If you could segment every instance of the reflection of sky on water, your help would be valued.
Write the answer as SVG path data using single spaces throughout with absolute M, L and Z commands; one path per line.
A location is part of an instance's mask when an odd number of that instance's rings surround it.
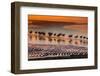
M 65 37 L 69 35 L 80 35 L 78 36 L 82 35 L 87 37 L 87 33 L 86 32 L 84 33 L 79 30 L 65 29 L 64 26 L 66 26 L 62 24 L 56 25 L 51 24 L 47 25 L 45 24 L 43 25 L 31 25 L 27 28 L 30 29 L 27 31 L 33 31 L 33 33 L 36 32 L 46 32 L 44 33 L 48 34 L 48 32 L 52 32 L 54 35 L 54 33 L 58 34 L 61 33 L 67 35 Z M 50 37 L 48 38 L 49 37 L 44 37 L 44 40 L 40 40 L 38 36 L 37 38 L 33 36 L 32 39 L 28 38 L 29 43 L 34 44 L 54 44 L 69 45 L 74 45 L 83 46 L 87 46 L 88 42 L 87 44 L 87 41 L 82 40 L 78 39 L 71 39 L 67 37 L 66 39 L 61 39 L 61 40 L 53 38 L 50 39 Z M 65 25 L 68 26 L 75 26 L 73 25 Z M 79 26 L 81 26 L 80 24 Z
M 55 45 L 53 44 L 58 45 L 70 45 L 83 46 L 87 46 L 88 44 L 87 40 L 74 39 L 73 37 L 73 39 L 69 38 L 63 39 L 51 38 L 49 39 L 48 37 L 44 37 L 44 39 L 40 40 L 39 37 L 36 37 L 32 36 L 32 38 L 28 38 L 28 43 L 33 44 L 51 44 Z

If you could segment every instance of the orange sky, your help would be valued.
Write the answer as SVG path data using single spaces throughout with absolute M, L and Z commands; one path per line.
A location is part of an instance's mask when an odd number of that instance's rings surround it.
M 42 21 L 48 21 L 61 22 L 67 22 L 65 23 L 69 22 L 76 23 L 75 25 L 71 25 L 71 26 L 64 25 L 65 30 L 66 29 L 79 30 L 83 32 L 87 32 L 88 26 L 87 28 L 88 22 L 88 18 L 87 17 L 83 17 L 69 16 L 56 16 L 42 15 L 28 15 L 28 23 L 33 23 L 31 22 L 35 20 L 39 21 L 37 20 Z
M 82 23 L 87 24 L 87 17 L 82 17 L 68 16 L 54 16 L 40 15 L 28 15 L 28 19 L 29 21 L 33 20 L 37 20 L 48 21 L 54 21 L 65 22 L 69 22 Z

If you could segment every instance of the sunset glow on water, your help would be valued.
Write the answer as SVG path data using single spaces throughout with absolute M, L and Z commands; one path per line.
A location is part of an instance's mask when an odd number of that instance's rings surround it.
M 66 59 L 83 58 L 87 58 L 88 56 L 88 29 L 87 31 L 88 27 L 88 18 L 86 17 L 82 17 L 66 16 L 54 16 L 38 15 L 29 15 L 28 18 L 28 36 L 27 34 L 28 38 L 28 60 L 40 60 L 57 59 Z

